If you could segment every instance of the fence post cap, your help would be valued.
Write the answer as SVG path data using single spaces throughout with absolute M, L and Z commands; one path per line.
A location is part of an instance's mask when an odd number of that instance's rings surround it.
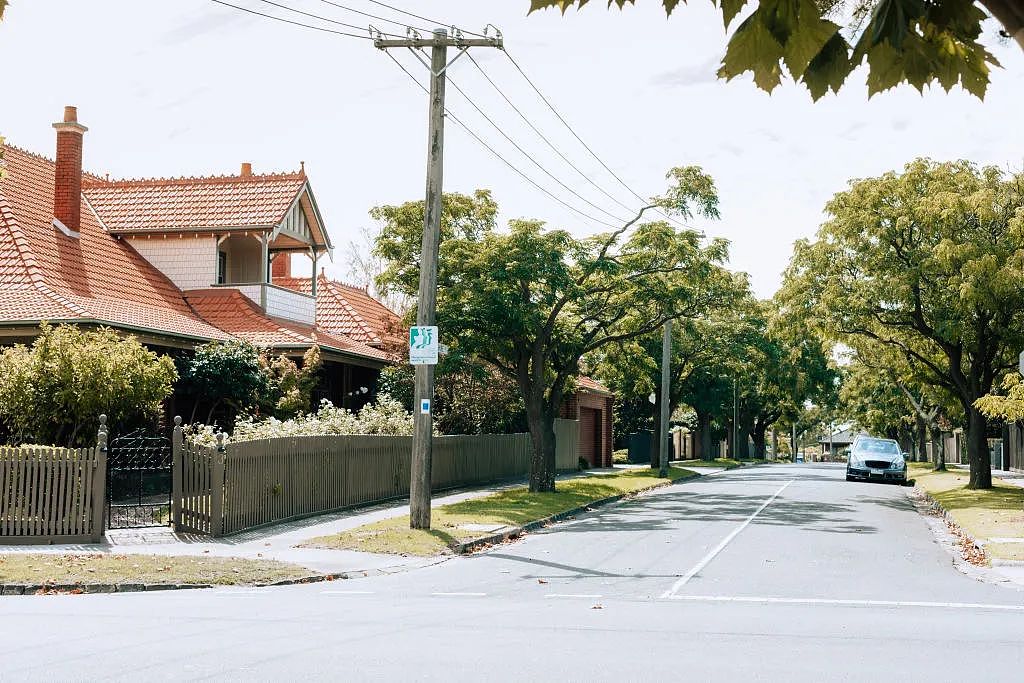
M 224 446 L 225 432 L 218 432 L 216 435 L 217 446 L 218 450 L 224 451 Z
M 176 427 L 180 427 L 182 423 L 182 419 L 181 416 L 175 416 L 173 420 L 174 424 Z
M 98 419 L 101 426 L 105 426 L 108 418 L 105 414 L 100 414 Z

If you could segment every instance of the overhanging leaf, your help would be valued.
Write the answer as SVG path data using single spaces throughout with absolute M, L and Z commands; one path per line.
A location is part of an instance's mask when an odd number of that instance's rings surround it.
M 828 40 L 819 53 L 812 59 L 803 73 L 801 80 L 809 90 L 814 100 L 819 100 L 830 88 L 834 93 L 838 91 L 853 68 L 849 58 L 849 45 L 843 36 L 837 32 L 832 38 Z
M 778 64 L 783 55 L 783 49 L 761 21 L 762 17 L 759 9 L 741 23 L 730 40 L 718 75 L 729 80 L 748 71 L 753 72 L 755 83 L 762 89 L 770 93 L 781 81 L 781 70 Z

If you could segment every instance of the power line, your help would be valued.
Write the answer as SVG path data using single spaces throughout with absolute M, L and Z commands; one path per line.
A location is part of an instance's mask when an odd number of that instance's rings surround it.
M 429 33 L 431 29 L 421 27 L 407 24 L 396 20 L 387 18 L 350 7 L 328 0 L 319 0 L 325 4 L 363 16 L 385 22 L 414 29 L 425 33 Z
M 621 185 L 646 206 L 650 201 L 639 194 L 612 170 L 576 132 L 534 83 L 507 50 L 503 50 L 509 60 L 543 102 L 576 139 L 605 170 Z M 691 230 L 696 230 L 659 209 L 654 210 L 667 219 Z
M 591 207 L 607 216 L 613 220 L 622 223 L 627 222 L 585 198 L 554 175 L 528 153 L 497 124 L 456 84 L 449 73 L 447 79 L 449 84 L 496 130 L 514 147 L 535 166 L 564 189 Z
M 369 35 L 362 35 L 340 31 L 320 26 L 313 25 L 295 21 L 260 12 L 256 10 L 232 4 L 223 0 L 211 0 L 211 2 L 269 19 L 276 21 L 309 29 L 337 35 L 368 40 L 374 39 Z
M 486 35 L 462 29 L 446 22 L 442 22 L 409 12 L 377 0 L 367 0 L 376 5 L 381 6 L 404 15 L 410 16 L 420 20 L 440 26 L 451 26 L 464 33 L 481 37 L 487 37 Z
M 617 199 L 594 181 L 585 173 L 581 170 L 554 145 L 529 119 L 510 99 L 471 55 L 467 52 L 467 56 L 476 68 L 508 104 L 542 141 L 585 180 L 601 193 L 620 207 L 631 212 L 635 210 Z
M 488 144 L 467 125 L 460 120 L 450 109 L 445 108 L 446 116 L 452 120 L 489 152 L 530 184 L 555 201 L 588 220 L 614 229 L 620 226 L 596 218 L 578 209 L 552 193 L 531 178 L 504 157 Z M 386 52 L 387 56 L 422 90 L 429 95 L 429 90 L 399 61 L 390 52 Z
M 340 26 L 357 30 L 365 30 L 369 31 L 369 28 L 336 20 L 316 14 L 293 8 L 289 6 L 270 0 L 257 0 L 263 3 L 301 15 Z M 386 35 L 394 37 L 403 37 L 399 34 L 382 33 L 382 35 Z

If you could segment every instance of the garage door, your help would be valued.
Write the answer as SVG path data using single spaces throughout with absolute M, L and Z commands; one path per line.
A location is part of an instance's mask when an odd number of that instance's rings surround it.
M 600 461 L 598 450 L 600 443 L 600 439 L 598 435 L 601 422 L 599 410 L 590 408 L 581 408 L 580 415 L 580 430 L 579 453 L 593 467 L 598 465 Z

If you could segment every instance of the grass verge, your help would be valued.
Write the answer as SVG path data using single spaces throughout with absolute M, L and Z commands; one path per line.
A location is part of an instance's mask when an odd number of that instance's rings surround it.
M 908 475 L 915 480 L 916 485 L 933 497 L 968 534 L 984 545 L 985 552 L 991 558 L 1024 561 L 1024 543 L 991 543 L 992 538 L 1019 538 L 1024 536 L 1024 489 L 993 477 L 993 489 L 983 490 L 974 490 L 966 488 L 969 478 L 966 470 L 952 469 L 945 472 L 935 472 L 928 463 L 909 463 Z
M 742 463 L 734 459 L 726 458 L 718 458 L 714 460 L 690 460 L 678 461 L 676 464 L 681 467 L 710 467 L 730 469 L 741 467 Z
M 86 554 L 15 554 L 0 555 L 0 584 L 68 585 L 115 584 L 251 585 L 298 579 L 310 576 L 313 572 L 300 566 L 275 561 L 233 558 L 179 556 Z
M 337 534 L 310 539 L 302 546 L 405 555 L 432 556 L 448 552 L 451 545 L 481 538 L 505 527 L 518 527 L 612 496 L 634 493 L 652 488 L 667 481 L 658 477 L 656 469 L 638 468 L 612 474 L 587 476 L 558 482 L 554 493 L 530 493 L 526 487 L 511 489 L 480 498 L 470 499 L 435 508 L 432 512 L 432 530 L 410 530 L 408 516 L 397 517 L 366 525 Z M 670 469 L 668 480 L 672 481 L 697 476 L 696 472 L 674 467 Z

